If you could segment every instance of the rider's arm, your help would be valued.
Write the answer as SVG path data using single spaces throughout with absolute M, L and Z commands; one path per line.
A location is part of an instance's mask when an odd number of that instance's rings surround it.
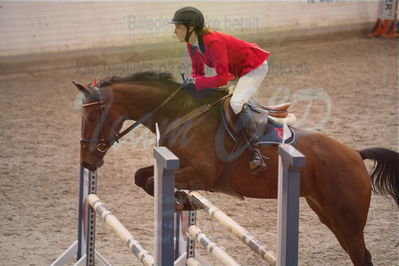
M 213 64 L 214 69 L 215 67 L 216 75 L 209 77 L 202 76 L 196 77 L 195 80 L 196 89 L 199 90 L 211 88 L 217 88 L 226 85 L 228 81 L 234 79 L 234 75 L 232 75 L 229 71 L 227 52 L 225 45 L 219 41 L 215 41 L 210 43 L 207 49 L 210 54 Z
M 191 50 L 192 49 L 190 44 L 187 43 L 188 53 L 189 53 L 192 65 L 192 77 L 194 78 L 201 77 L 205 76 L 204 67 L 204 62 L 202 58 L 200 57 L 199 53 Z

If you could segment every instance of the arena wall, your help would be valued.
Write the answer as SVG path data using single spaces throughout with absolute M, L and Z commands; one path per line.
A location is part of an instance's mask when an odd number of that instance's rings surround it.
M 230 33 L 253 33 L 259 38 L 268 38 L 270 33 L 321 29 L 331 27 L 339 27 L 344 28 L 372 22 L 376 20 L 378 9 L 378 1 L 303 0 L 295 1 L 248 1 L 218 2 L 210 1 L 180 2 L 164 1 L 160 2 L 144 1 L 92 2 L 82 2 L 78 1 L 70 2 L 0 2 L 0 56 L 6 56 L 80 50 L 85 49 L 139 45 L 174 42 L 173 26 L 167 23 L 176 9 L 188 5 L 196 6 L 204 12 L 206 20 L 214 29 Z

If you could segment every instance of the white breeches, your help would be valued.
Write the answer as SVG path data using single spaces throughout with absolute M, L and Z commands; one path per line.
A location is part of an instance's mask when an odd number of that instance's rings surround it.
M 240 113 L 243 107 L 243 105 L 249 102 L 254 98 L 261 83 L 264 79 L 268 71 L 268 65 L 266 59 L 263 64 L 239 78 L 233 93 L 231 100 L 230 105 L 234 112 L 236 114 Z

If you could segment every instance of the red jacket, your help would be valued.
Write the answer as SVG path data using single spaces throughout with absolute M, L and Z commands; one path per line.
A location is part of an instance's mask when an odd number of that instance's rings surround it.
M 261 65 L 267 58 L 269 53 L 261 49 L 258 45 L 238 39 L 232 36 L 213 31 L 204 35 L 198 40 L 201 50 L 201 52 L 189 43 L 187 45 L 192 64 L 192 75 L 195 79 L 196 89 L 200 90 L 208 88 L 217 88 L 226 85 L 229 80 L 242 76 Z M 210 77 L 205 77 L 204 68 L 204 63 L 211 67 L 215 68 L 217 75 Z

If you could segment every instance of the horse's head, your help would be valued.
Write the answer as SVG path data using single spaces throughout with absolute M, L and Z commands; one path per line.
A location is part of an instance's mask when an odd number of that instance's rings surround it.
M 118 133 L 122 126 L 123 122 L 123 115 L 114 103 L 113 98 L 112 91 L 92 86 L 87 87 L 79 84 L 74 83 L 78 90 L 84 94 L 82 121 L 81 146 L 80 159 L 82 166 L 92 171 L 102 166 L 104 162 L 103 157 L 115 141 L 117 141 Z

